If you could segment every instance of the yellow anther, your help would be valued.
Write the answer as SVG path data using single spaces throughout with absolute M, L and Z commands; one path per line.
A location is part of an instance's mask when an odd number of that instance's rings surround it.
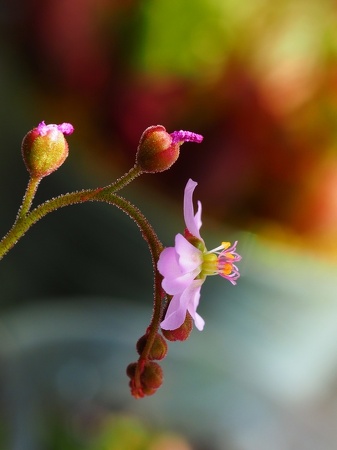
M 231 243 L 229 242 L 222 242 L 221 245 L 223 248 L 224 249 L 226 249 L 230 247 L 231 245 Z

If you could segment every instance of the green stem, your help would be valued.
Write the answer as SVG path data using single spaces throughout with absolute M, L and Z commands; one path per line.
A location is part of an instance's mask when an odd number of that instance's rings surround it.
M 157 263 L 163 247 L 154 230 L 145 217 L 138 208 L 122 197 L 114 193 L 121 189 L 142 173 L 139 167 L 135 165 L 129 172 L 112 184 L 102 188 L 84 190 L 61 195 L 42 204 L 30 211 L 31 204 L 37 189 L 40 179 L 35 178 L 31 178 L 28 184 L 25 196 L 16 221 L 12 228 L 0 243 L 0 260 L 26 232 L 27 230 L 39 220 L 51 212 L 63 207 L 72 205 L 78 203 L 83 203 L 89 201 L 100 201 L 116 206 L 133 219 L 138 226 L 144 238 L 148 245 L 151 255 L 154 274 L 154 306 L 152 318 L 147 331 L 147 342 L 139 358 L 136 373 L 136 388 L 140 394 L 142 390 L 140 378 L 144 366 L 155 339 L 160 324 L 162 308 L 162 300 L 163 292 L 161 286 L 161 282 L 162 278 L 157 269 Z
M 142 170 L 136 165 L 134 165 L 129 171 L 110 185 L 109 185 L 102 189 L 105 193 L 109 193 L 111 194 L 116 192 L 122 189 L 123 188 L 137 177 L 142 173 Z
M 17 219 L 18 220 L 22 219 L 28 212 L 29 211 L 36 192 L 39 184 L 42 178 L 43 177 L 31 177 L 29 180 L 23 200 L 22 204 L 19 211 Z
M 115 182 L 103 188 L 89 189 L 61 195 L 40 205 L 33 210 L 29 212 L 30 207 L 41 178 L 31 178 L 28 184 L 22 205 L 19 211 L 18 216 L 13 226 L 0 242 L 0 261 L 27 231 L 30 227 L 47 214 L 62 207 L 69 206 L 73 204 L 96 200 L 95 195 L 99 193 L 111 194 L 120 190 L 142 173 L 140 168 L 135 165 L 124 175 Z

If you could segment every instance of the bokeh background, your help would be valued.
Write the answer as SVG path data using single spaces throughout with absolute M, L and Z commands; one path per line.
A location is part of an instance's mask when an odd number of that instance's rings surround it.
M 98 204 L 85 204 L 54 213 L 36 225 L 1 263 L 0 378 L 0 448 L 18 450 L 48 449 L 250 450 L 335 449 L 337 444 L 337 301 L 336 297 L 337 161 L 337 4 L 332 0 L 254 0 L 238 2 L 231 0 L 18 0 L 0 3 L 0 109 L 1 131 L 0 170 L 0 233 L 5 234 L 13 222 L 28 179 L 19 150 L 24 134 L 44 119 L 47 123 L 72 122 L 76 132 L 69 138 L 70 156 L 62 168 L 42 182 L 35 203 L 71 190 L 106 185 L 132 167 L 139 137 L 148 125 L 162 124 L 170 132 L 183 128 L 205 135 L 202 145 L 184 144 L 179 160 L 170 171 L 157 175 L 145 175 L 125 189 L 125 195 L 143 209 L 166 246 L 172 244 L 174 234 L 182 230 L 182 193 L 188 177 L 199 182 L 195 197 L 203 202 L 204 232 L 210 249 L 222 240 L 239 239 L 241 277 L 236 288 L 214 278 L 205 283 L 200 310 L 207 322 L 204 332 L 194 332 L 188 342 L 172 344 L 164 364 L 165 383 L 155 396 L 138 402 L 130 397 L 124 367 L 136 358 L 134 343 L 144 332 L 151 316 L 152 274 L 150 255 L 135 225 L 114 208 Z

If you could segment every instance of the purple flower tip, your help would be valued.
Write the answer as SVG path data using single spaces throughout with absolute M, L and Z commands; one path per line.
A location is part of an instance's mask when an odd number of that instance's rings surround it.
M 37 128 L 38 131 L 40 135 L 41 136 L 47 135 L 46 134 L 49 128 L 48 127 L 43 120 L 42 122 L 40 122 Z
M 46 125 L 44 121 L 43 121 L 38 125 L 37 129 L 40 135 L 40 136 L 44 136 L 48 133 L 47 132 L 51 130 L 56 129 L 64 134 L 68 135 L 73 133 L 74 129 L 74 127 L 69 123 L 63 123 L 59 125 L 52 124 Z
M 73 133 L 74 129 L 73 125 L 69 123 L 63 123 L 59 125 L 58 124 L 57 129 L 60 131 L 64 134 L 69 135 Z
M 203 136 L 199 134 L 193 132 L 181 130 L 177 131 L 175 131 L 169 135 L 172 137 L 172 143 L 174 144 L 179 142 L 183 143 L 184 142 L 190 142 L 201 143 L 203 139 Z

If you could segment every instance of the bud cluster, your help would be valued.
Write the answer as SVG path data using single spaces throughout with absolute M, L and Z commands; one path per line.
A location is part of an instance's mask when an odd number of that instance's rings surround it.
M 145 396 L 154 394 L 161 385 L 163 380 L 163 373 L 159 364 L 152 360 L 162 360 L 167 355 L 167 345 L 165 340 L 160 334 L 156 333 L 152 343 L 149 340 L 149 333 L 145 333 L 138 341 L 136 346 L 138 354 L 140 355 L 138 362 L 131 363 L 127 368 L 127 374 L 130 379 L 130 386 L 132 395 L 136 398 L 140 398 Z
M 129 385 L 131 390 L 131 394 L 136 398 L 153 395 L 162 384 L 163 380 L 163 372 L 159 364 L 153 361 L 164 359 L 167 353 L 168 347 L 164 337 L 169 341 L 183 341 L 188 339 L 193 327 L 193 320 L 188 311 L 184 323 L 176 330 L 162 330 L 163 337 L 157 332 L 151 344 L 149 341 L 149 331 L 138 340 L 136 346 L 137 351 L 140 356 L 139 360 L 128 365 L 126 372 L 130 380 Z M 166 308 L 163 313 L 165 315 Z

